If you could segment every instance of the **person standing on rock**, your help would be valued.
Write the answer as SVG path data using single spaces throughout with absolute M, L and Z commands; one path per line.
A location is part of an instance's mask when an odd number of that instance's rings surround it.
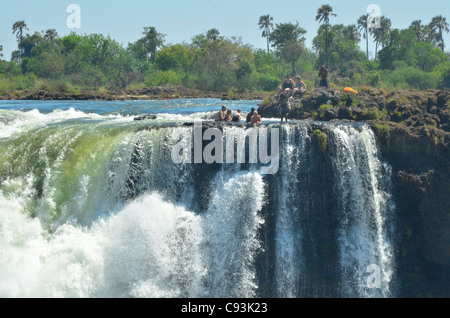
M 290 102 L 288 98 L 282 98 L 280 102 L 279 103 L 279 110 L 281 118 L 281 123 L 283 123 L 283 119 L 285 119 L 287 124 L 290 108 Z
M 319 71 L 319 72 L 318 76 L 322 79 L 321 80 L 319 84 L 319 87 L 324 87 L 328 88 L 329 87 L 328 78 L 327 80 L 328 74 L 328 69 L 323 65 Z

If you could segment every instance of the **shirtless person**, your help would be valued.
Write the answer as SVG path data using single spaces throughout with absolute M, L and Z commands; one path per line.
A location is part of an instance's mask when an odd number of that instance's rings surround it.
M 260 115 L 259 115 L 257 111 L 255 111 L 251 119 L 251 122 L 253 126 L 258 125 L 256 124 L 260 124 L 262 123 L 262 119 Z
M 226 119 L 227 111 L 227 107 L 224 105 L 223 104 L 221 111 L 218 112 L 216 116 L 215 121 L 225 121 Z
M 233 115 L 232 120 L 234 122 L 240 122 L 241 120 L 241 109 L 238 109 L 236 113 Z

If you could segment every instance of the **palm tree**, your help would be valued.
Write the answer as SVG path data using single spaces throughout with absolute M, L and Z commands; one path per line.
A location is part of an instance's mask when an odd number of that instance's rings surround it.
M 316 21 L 318 21 L 324 25 L 325 25 L 326 37 L 326 66 L 328 69 L 328 31 L 330 15 L 336 17 L 337 15 L 333 13 L 332 14 L 333 8 L 329 5 L 321 5 L 323 6 L 318 9 L 316 17 Z
M 359 43 L 360 41 L 360 35 L 355 25 L 351 25 L 347 26 L 342 29 L 342 33 L 344 37 L 356 43 Z
M 267 51 L 269 54 L 269 47 L 271 30 L 274 27 L 272 21 L 273 21 L 273 17 L 270 17 L 270 15 L 263 15 L 265 16 L 261 16 L 259 20 L 259 28 L 263 30 L 262 35 L 262 37 L 266 37 L 267 41 Z
M 16 34 L 16 38 L 20 40 L 19 44 L 19 48 L 20 50 L 22 49 L 23 31 L 24 30 L 29 30 L 25 22 L 26 21 L 20 20 L 22 21 L 17 21 L 17 22 L 13 24 L 12 31 L 13 29 L 13 34 Z
M 444 52 L 444 46 L 443 33 L 444 31 L 448 33 L 449 31 L 449 25 L 446 21 L 446 18 L 440 15 L 433 18 L 430 24 L 431 27 L 434 32 L 438 31 L 440 41 L 439 45 L 443 52 Z
M 12 52 L 11 57 L 11 61 L 17 63 L 15 64 L 19 64 L 21 60 L 21 55 L 22 55 L 21 51 L 17 50 L 16 50 Z
M 372 28 L 370 31 L 374 39 L 376 45 L 375 54 L 375 59 L 377 59 L 377 54 L 379 45 L 383 43 L 391 29 L 391 20 L 383 16 L 383 17 L 380 18 L 380 27 L 378 28 Z
M 368 38 L 369 32 L 368 23 L 368 19 L 369 15 L 367 14 L 360 17 L 357 22 L 358 26 L 358 30 L 359 32 L 364 31 L 363 36 L 363 37 L 366 41 L 366 56 L 367 60 L 369 59 L 368 48 Z
M 423 26 L 423 40 L 428 43 L 435 45 L 437 45 L 439 44 L 439 40 L 436 38 L 440 35 L 437 35 L 433 30 L 433 28 L 430 22 L 430 24 Z
M 46 31 L 44 35 L 45 40 L 51 42 L 58 38 L 58 34 L 56 30 L 54 29 L 50 29 Z
M 157 49 L 163 46 L 164 44 L 164 40 L 165 34 L 158 33 L 155 27 L 144 27 L 144 31 L 143 33 L 144 37 L 139 40 L 138 39 L 139 44 L 142 44 L 145 50 L 147 56 L 149 56 L 150 61 L 152 64 L 155 62 Z
M 421 23 L 423 22 L 420 20 L 414 20 L 409 27 L 409 31 L 410 29 L 416 36 L 416 40 L 419 42 L 424 41 L 425 33 L 424 27 Z

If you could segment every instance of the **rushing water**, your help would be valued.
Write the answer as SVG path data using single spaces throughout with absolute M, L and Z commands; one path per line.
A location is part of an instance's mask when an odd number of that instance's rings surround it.
M 273 174 L 261 173 L 262 162 L 205 163 L 174 162 L 172 149 L 181 141 L 173 136 L 193 134 L 198 120 L 209 123 L 223 102 L 218 99 L 122 102 L 55 102 L 13 101 L 0 103 L 0 297 L 290 297 L 395 297 L 395 266 L 393 233 L 394 207 L 390 193 L 390 166 L 380 161 L 375 136 L 366 125 L 298 122 L 280 126 L 277 119 L 264 119 L 265 125 L 255 128 L 261 146 L 261 136 L 279 134 L 279 169 Z M 227 126 L 220 128 L 224 141 L 230 136 L 238 137 L 246 132 L 246 127 Z M 316 128 L 325 131 L 328 140 L 326 152 L 320 152 L 313 132 Z M 234 110 L 241 108 L 244 114 L 257 104 L 253 101 L 226 102 Z M 157 115 L 157 120 L 135 121 L 133 116 L 152 112 Z M 223 142 L 224 158 L 230 148 Z M 267 138 L 270 147 L 274 139 Z

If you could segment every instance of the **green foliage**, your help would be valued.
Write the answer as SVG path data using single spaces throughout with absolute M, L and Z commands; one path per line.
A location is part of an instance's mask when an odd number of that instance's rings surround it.
M 319 150 L 321 153 L 325 153 L 327 146 L 327 134 L 319 130 L 315 130 L 314 132 L 314 136 L 316 137 L 318 144 Z
M 148 60 L 154 63 L 156 58 L 157 49 L 164 45 L 164 41 L 165 35 L 158 32 L 155 27 L 144 27 L 144 30 L 142 34 L 144 36 L 138 40 L 134 43 L 129 44 L 128 48 L 135 58 L 139 60 Z
M 167 84 L 174 84 L 179 85 L 183 84 L 183 79 L 180 75 L 180 74 L 172 70 L 167 70 L 169 71 L 159 71 L 152 74 L 144 83 L 148 86 L 157 86 Z
M 425 90 L 429 89 L 436 88 L 439 80 L 436 76 L 431 73 L 428 73 L 416 68 L 409 66 L 402 62 L 398 62 L 394 63 L 396 66 L 395 70 L 387 77 L 387 82 L 391 83 L 393 87 L 398 88 L 411 88 L 421 90 Z
M 444 74 L 443 79 L 440 85 L 441 88 L 446 89 L 450 89 L 450 68 L 449 68 L 445 75 Z
M 364 86 L 387 89 L 410 88 L 422 90 L 438 88 L 450 89 L 450 60 L 448 55 L 442 52 L 444 45 L 438 25 L 444 21 L 442 17 L 427 26 L 421 26 L 417 21 L 405 30 L 390 29 L 390 20 L 383 17 L 383 30 L 371 30 L 362 16 L 356 25 L 329 24 L 333 15 L 331 7 L 325 5 L 318 9 L 316 18 L 320 24 L 311 50 L 304 45 L 306 32 L 299 23 L 278 23 L 273 27 L 273 18 L 268 15 L 260 17 L 259 26 L 268 44 L 267 49 L 253 49 L 236 37 L 228 38 L 221 36 L 219 30 L 211 29 L 192 38 L 190 43 L 165 45 L 165 35 L 158 32 L 155 27 L 145 27 L 140 38 L 124 47 L 110 37 L 99 34 L 70 34 L 59 38 L 55 29 L 27 34 L 28 28 L 24 20 L 14 23 L 13 31 L 18 43 L 17 48 L 12 54 L 11 62 L 0 60 L 0 87 L 2 91 L 31 90 L 42 88 L 47 90 L 76 91 L 94 89 L 107 89 L 152 86 L 164 84 L 178 84 L 201 90 L 227 92 L 275 91 L 286 74 L 299 74 L 310 90 L 318 84 L 318 68 L 328 60 L 330 85 L 338 89 L 348 86 L 357 89 Z M 366 30 L 375 38 L 378 55 L 375 60 L 369 60 L 359 46 L 361 38 L 367 41 Z M 343 95 L 339 106 L 361 106 L 358 97 Z M 387 114 L 365 109 L 364 118 L 383 119 Z M 323 115 L 325 110 L 318 109 L 318 116 Z M 273 49 L 269 51 L 269 43 Z
M 276 90 L 280 83 L 280 81 L 277 77 L 267 74 L 260 74 L 258 80 L 258 82 L 257 87 L 265 91 L 276 91 Z
M 0 73 L 0 91 L 6 92 L 25 91 L 23 90 L 34 91 L 39 90 L 41 85 L 45 80 L 38 79 L 35 74 L 26 74 L 24 75 L 20 74 L 16 76 L 11 77 L 7 77 Z
M 325 115 L 325 110 L 331 108 L 333 108 L 333 105 L 323 104 L 325 105 L 321 105 L 317 110 L 316 118 L 322 120 L 324 119 Z
M 372 109 L 374 110 L 364 110 L 362 115 L 362 119 L 365 120 L 373 120 L 380 119 L 381 116 L 379 111 L 376 109 Z
M 157 53 L 156 58 L 156 68 L 162 71 L 166 71 L 170 69 L 188 69 L 192 63 L 194 58 L 194 51 L 189 49 L 187 46 L 178 44 L 166 47 L 165 47 Z
M 327 44 L 326 40 L 328 36 L 328 50 L 329 54 L 328 58 L 329 64 L 329 70 L 338 72 L 345 76 L 348 68 L 351 61 L 364 61 L 365 56 L 359 47 L 358 43 L 355 39 L 355 37 L 348 34 L 348 28 L 343 25 L 335 25 L 328 29 L 324 24 L 319 28 L 317 36 L 313 40 L 313 46 L 318 53 L 318 57 L 316 65 L 316 68 L 318 68 L 326 63 Z
M 305 40 L 304 35 L 306 34 L 306 30 L 299 26 L 298 21 L 296 24 L 290 23 L 284 23 L 276 24 L 275 28 L 272 32 L 270 36 L 270 41 L 272 42 L 272 46 L 278 49 L 282 48 L 286 42 L 298 42 L 303 43 Z

